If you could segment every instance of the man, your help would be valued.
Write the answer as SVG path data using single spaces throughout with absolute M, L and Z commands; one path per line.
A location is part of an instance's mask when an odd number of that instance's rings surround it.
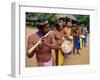
M 83 29 L 83 35 L 86 37 L 83 39 L 84 43 L 84 47 L 86 47 L 87 39 L 87 32 L 88 34 L 87 26 L 84 26 Z
M 73 42 L 72 29 L 72 23 L 70 18 L 68 22 L 66 20 L 66 25 L 64 25 L 64 33 L 66 41 L 66 45 L 68 45 L 65 47 L 69 49 L 68 50 L 64 55 L 64 60 L 67 60 L 65 59 L 72 55 L 72 50 L 71 50 L 74 42 Z M 69 47 L 67 47 L 67 46 L 68 46 Z
M 59 65 L 58 62 L 59 64 L 58 59 L 59 61 L 58 57 L 58 53 L 62 43 L 63 43 L 64 32 L 63 29 L 62 23 L 57 23 L 56 26 L 56 30 L 54 32 L 54 37 L 58 46 L 59 46 L 55 51 L 56 55 L 55 53 L 56 57 L 56 59 L 55 62 L 56 60 L 56 65 Z
M 52 33 L 47 36 L 48 37 L 42 37 L 45 35 L 49 32 L 49 24 L 47 20 L 40 20 L 39 23 L 38 29 L 39 29 L 36 33 L 31 35 L 30 37 L 29 35 L 28 42 L 28 50 L 34 46 L 40 38 L 42 38 L 41 42 L 42 40 L 41 44 L 39 44 L 37 48 L 36 48 L 29 54 L 26 55 L 29 57 L 29 58 L 35 54 L 33 53 L 36 53 L 36 57 L 38 66 L 52 66 L 53 64 L 52 60 L 52 56 L 51 49 L 56 49 L 57 47 L 57 45 L 55 39 L 52 35 Z
M 76 32 L 75 41 L 75 46 L 77 50 L 77 54 L 80 55 L 80 51 L 79 53 L 80 47 L 80 40 L 79 42 L 80 34 L 80 25 L 78 24 L 76 28 Z

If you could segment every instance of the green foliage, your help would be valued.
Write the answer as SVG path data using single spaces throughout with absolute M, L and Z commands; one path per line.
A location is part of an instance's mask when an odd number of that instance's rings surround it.
M 54 27 L 54 24 L 56 20 L 56 14 L 50 13 L 28 13 L 30 12 L 26 13 L 26 16 L 28 16 L 28 18 L 32 18 L 45 19 L 49 21 L 50 22 L 50 26 L 53 27 Z M 31 23 L 34 24 L 32 26 L 36 25 L 36 22 Z
M 81 23 L 88 25 L 89 23 L 89 15 L 75 15 L 75 16 L 80 24 Z
M 27 21 L 27 24 L 26 25 L 28 24 L 28 25 L 30 25 L 30 26 L 34 26 L 35 28 L 37 25 L 36 25 L 37 23 L 36 23 L 38 19 L 45 19 L 49 21 L 50 25 L 51 28 L 54 28 L 55 22 L 56 22 L 57 16 L 56 16 L 57 14 L 54 14 L 54 13 L 31 13 L 31 12 L 28 12 L 26 13 L 26 20 L 28 20 L 29 19 L 29 21 Z M 89 25 L 89 15 L 73 15 L 77 19 L 77 22 L 81 23 L 81 24 Z M 27 18 L 29 18 L 27 19 Z

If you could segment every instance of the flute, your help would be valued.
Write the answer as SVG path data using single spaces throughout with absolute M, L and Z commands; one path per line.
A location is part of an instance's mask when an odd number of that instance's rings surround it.
M 41 45 L 42 40 L 41 42 L 42 38 L 40 38 L 36 44 L 31 48 L 28 50 L 28 54 L 30 54 L 40 43 Z M 42 37 L 47 37 L 52 31 L 50 31 L 45 35 Z

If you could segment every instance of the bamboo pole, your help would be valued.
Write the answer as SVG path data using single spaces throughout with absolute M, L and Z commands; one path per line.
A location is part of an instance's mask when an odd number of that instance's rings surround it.
M 30 54 L 40 43 L 41 45 L 42 40 L 41 42 L 42 38 L 40 38 L 36 44 L 31 48 L 28 50 L 28 54 Z M 52 31 L 50 31 L 45 35 L 43 36 L 44 38 L 48 36 Z

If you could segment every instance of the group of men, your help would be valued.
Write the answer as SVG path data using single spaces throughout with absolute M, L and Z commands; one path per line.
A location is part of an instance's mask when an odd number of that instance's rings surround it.
M 72 29 L 72 25 L 71 21 L 69 21 L 65 24 L 64 25 L 60 22 L 58 21 L 57 23 L 56 21 L 55 30 L 51 31 L 50 28 L 50 26 L 48 20 L 41 20 L 40 22 L 39 20 L 38 28 L 37 26 L 38 30 L 37 32 L 33 34 L 28 37 L 28 43 L 27 50 L 29 50 L 34 46 L 40 41 L 41 41 L 41 43 L 37 45 L 35 49 L 34 49 L 30 52 L 27 51 L 27 56 L 30 58 L 36 54 L 37 64 L 37 66 L 52 66 L 56 64 L 57 65 L 59 65 L 59 56 L 58 58 L 59 49 L 62 53 L 60 54 L 62 54 L 64 58 L 62 59 L 65 60 L 69 55 L 74 54 L 75 54 L 75 49 L 77 49 L 77 54 L 81 54 L 79 53 L 80 45 L 79 39 L 80 37 L 80 25 L 77 25 L 75 29 Z M 54 53 L 53 54 L 55 54 L 56 59 L 54 60 L 52 56 L 52 50 L 52 49 L 56 52 Z M 84 33 L 81 33 L 86 36 L 87 36 L 86 34 L 87 32 L 85 27 L 84 29 Z M 65 48 L 65 51 L 64 53 L 64 49 L 62 49 L 62 45 L 63 43 L 66 44 L 64 48 Z M 86 37 L 81 40 L 85 40 L 85 47 L 86 45 Z M 67 45 L 70 47 L 72 48 L 68 51 L 68 49 L 70 49 L 66 46 Z M 48 34 L 48 36 L 45 37 L 46 34 Z M 68 43 L 64 43 L 65 40 Z M 48 33 L 48 32 L 52 32 L 49 34 Z M 63 66 L 63 62 L 64 62 L 63 60 L 62 64 Z M 71 46 L 69 46 L 70 44 Z M 68 48 L 67 50 L 66 48 L 67 48 Z

